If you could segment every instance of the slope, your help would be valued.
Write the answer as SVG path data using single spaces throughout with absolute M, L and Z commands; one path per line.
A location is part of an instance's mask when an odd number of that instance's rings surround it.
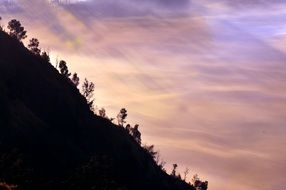
M 90 111 L 85 99 L 74 85 L 65 77 L 59 74 L 55 68 L 40 57 L 33 54 L 23 46 L 23 44 L 12 38 L 4 32 L 0 32 L 0 179 L 8 183 L 17 185 L 18 189 L 28 190 L 69 189 L 73 190 L 80 189 L 100 189 L 157 190 L 182 190 L 194 188 L 183 181 L 168 175 L 158 167 L 151 156 L 138 144 L 128 134 L 124 128 L 116 126 L 106 119 L 96 116 Z

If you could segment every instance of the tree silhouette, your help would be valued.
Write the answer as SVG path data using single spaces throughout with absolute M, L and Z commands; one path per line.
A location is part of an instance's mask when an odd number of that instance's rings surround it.
M 103 108 L 102 107 L 99 111 L 99 116 L 104 118 L 108 117 L 106 115 L 106 110 Z
M 82 86 L 82 93 L 83 95 L 86 99 L 90 109 L 92 110 L 90 111 L 94 111 L 94 107 L 93 104 L 94 102 L 93 95 L 95 87 L 94 83 L 93 82 L 89 82 L 86 78 Z
M 188 169 L 190 168 L 186 168 L 184 172 L 184 178 L 182 178 L 186 181 L 188 175 L 190 170 Z
M 166 172 L 165 168 L 164 168 L 166 164 L 166 162 L 161 158 L 160 154 L 161 153 L 157 151 L 155 157 L 155 161 L 162 171 Z
M 76 87 L 79 85 L 80 81 L 79 77 L 78 77 L 77 73 L 74 73 L 72 76 L 71 80 Z
M 198 174 L 195 174 L 192 179 L 192 182 L 195 183 L 195 182 L 200 180 L 198 176 Z
M 127 124 L 125 128 L 127 132 L 127 133 L 131 135 L 131 128 L 130 124 Z
M 36 55 L 40 55 L 41 51 L 39 48 L 39 43 L 38 39 L 34 38 L 32 38 L 29 42 L 28 47 L 32 53 L 34 53 Z
M 126 123 L 125 118 L 126 120 L 127 114 L 127 110 L 124 108 L 122 108 L 118 114 L 117 116 L 118 124 L 118 125 L 123 127 L 124 123 Z
M 194 187 L 199 190 L 207 190 L 208 188 L 208 181 L 203 182 L 199 180 L 196 180 L 194 183 Z
M 206 182 L 201 182 L 200 187 L 201 190 L 207 190 L 208 188 L 208 181 L 204 181 Z
M 176 170 L 178 166 L 177 164 L 173 164 L 173 168 L 171 173 L 171 177 L 172 176 L 176 177 Z
M 155 159 L 158 152 L 154 150 L 154 145 L 151 145 L 149 146 L 146 145 L 143 147 L 152 158 Z
M 3 31 L 3 27 L 1 23 L 2 19 L 2 17 L 0 17 L 0 31 Z
M 62 59 L 59 63 L 59 65 L 60 73 L 64 76 L 68 78 L 71 74 L 71 72 L 70 74 L 68 70 L 67 63 L 63 60 Z
M 45 52 L 42 52 L 41 56 L 44 61 L 48 63 L 50 63 L 50 58 L 48 53 L 44 51 Z
M 9 34 L 11 37 L 15 38 L 20 41 L 26 38 L 27 36 L 23 26 L 21 26 L 21 24 L 18 20 L 15 19 L 11 20 L 8 24 Z
M 141 132 L 139 130 L 139 126 L 137 123 L 133 128 L 129 125 L 131 124 L 127 124 L 125 128 L 128 134 L 130 134 L 139 145 L 141 145 Z M 126 123 L 125 119 L 127 116 L 127 111 L 124 107 L 120 112 L 117 117 L 118 118 L 118 122 L 120 126 L 123 126 L 124 123 Z M 148 152 L 150 151 L 156 153 L 156 152 L 150 150 L 154 148 L 154 145 L 150 146 L 145 145 L 143 148 Z
M 139 130 L 139 126 L 137 123 L 134 127 L 134 128 L 131 129 L 131 134 L 135 140 L 140 146 L 141 144 L 141 132 Z M 154 147 L 152 144 L 153 148 L 154 148 Z
M 206 182 L 201 181 L 197 174 L 195 174 L 192 179 L 193 184 L 196 189 L 201 190 L 207 190 L 208 188 L 208 181 L 204 181 Z

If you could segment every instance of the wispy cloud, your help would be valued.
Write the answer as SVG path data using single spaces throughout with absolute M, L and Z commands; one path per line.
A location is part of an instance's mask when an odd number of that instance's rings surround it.
M 237 190 L 265 190 L 280 189 L 286 185 L 284 180 L 286 155 L 285 147 L 286 89 L 285 91 L 286 76 L 285 69 L 286 13 L 284 9 L 286 5 L 283 1 L 264 1 L 260 0 L 246 1 L 208 0 L 156 1 L 146 0 L 104 1 L 96 0 L 61 6 L 51 5 L 44 1 L 18 0 L 19 11 L 3 12 L 3 19 L 18 18 L 28 30 L 29 37 L 38 37 L 43 48 L 51 50 L 52 61 L 58 56 L 68 61 L 71 70 L 79 73 L 82 78 L 87 77 L 96 83 L 96 101 L 99 106 L 106 107 L 109 115 L 114 115 L 122 107 L 127 107 L 130 114 L 128 118 L 131 123 L 139 123 L 143 132 L 144 141 L 151 142 L 160 148 L 163 155 L 169 163 L 177 162 L 182 166 L 190 166 L 193 172 L 197 172 L 210 181 L 210 188 L 216 190 L 232 189 Z M 224 183 L 227 177 L 228 183 Z

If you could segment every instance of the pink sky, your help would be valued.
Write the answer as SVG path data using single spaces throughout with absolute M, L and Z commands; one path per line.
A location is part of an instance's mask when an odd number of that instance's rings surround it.
M 106 1 L 98 0 L 77 4 L 67 8 L 51 5 L 44 1 L 34 0 L 17 0 L 17 7 L 8 7 L 0 6 L 0 14 L 6 21 L 12 18 L 18 18 L 28 31 L 29 38 L 35 37 L 40 40 L 42 48 L 50 51 L 53 63 L 57 57 L 67 61 L 71 72 L 78 72 L 82 80 L 85 76 L 96 83 L 96 103 L 99 108 L 104 107 L 110 117 L 115 117 L 120 108 L 126 107 L 129 113 L 128 120 L 131 124 L 140 124 L 144 142 L 155 145 L 170 167 L 172 163 L 178 163 L 181 171 L 186 167 L 191 168 L 191 174 L 196 174 L 209 181 L 211 190 L 264 190 L 283 189 L 286 185 L 285 179 L 286 175 L 286 109 L 286 4 L 279 0 L 273 1 L 252 0 L 254 1 L 200 0 L 160 1 L 143 0 L 139 2 L 135 0 Z

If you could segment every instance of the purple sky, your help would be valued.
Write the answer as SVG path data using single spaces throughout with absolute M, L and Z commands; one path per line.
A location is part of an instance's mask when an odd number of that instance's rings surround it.
M 6 23 L 11 18 L 19 18 L 27 30 L 30 38 L 35 37 L 39 38 L 42 48 L 50 51 L 53 63 L 58 57 L 67 61 L 72 72 L 78 72 L 81 78 L 86 77 L 96 83 L 96 104 L 107 109 L 108 116 L 114 117 L 120 108 L 126 107 L 129 113 L 128 120 L 131 124 L 139 123 L 143 134 L 143 142 L 154 144 L 170 167 L 174 163 L 178 163 L 181 171 L 186 167 L 191 168 L 191 174 L 197 173 L 204 179 L 210 180 L 210 190 L 265 190 L 282 189 L 286 187 L 286 127 L 286 4 L 281 0 L 194 0 L 190 1 L 186 0 L 103 0 L 83 1 L 67 6 L 50 5 L 44 0 L 18 0 L 15 6 L 0 6 L 0 13 Z

